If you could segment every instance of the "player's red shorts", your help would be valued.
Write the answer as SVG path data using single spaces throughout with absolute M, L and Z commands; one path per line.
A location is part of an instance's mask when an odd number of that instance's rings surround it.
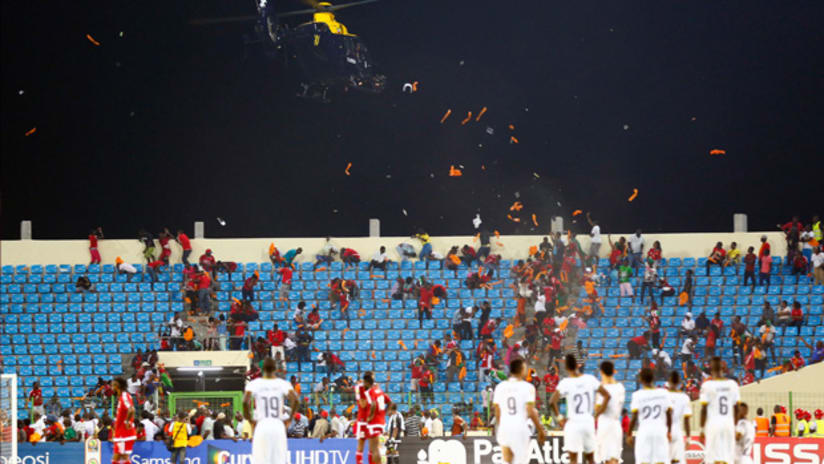
M 116 454 L 124 454 L 128 455 L 132 452 L 134 443 L 135 443 L 136 439 L 117 441 L 116 442 L 117 438 L 113 438 L 113 452 Z
M 362 422 L 357 422 L 354 428 L 355 433 L 355 437 L 359 439 L 367 439 L 374 438 L 378 437 L 383 434 L 385 426 L 384 424 L 370 424 Z

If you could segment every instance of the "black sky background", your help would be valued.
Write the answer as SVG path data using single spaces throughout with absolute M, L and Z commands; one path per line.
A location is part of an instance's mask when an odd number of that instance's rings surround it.
M 99 223 L 110 237 L 133 237 L 139 228 L 185 227 L 202 218 L 210 237 L 366 235 L 368 217 L 381 218 L 383 235 L 405 235 L 421 227 L 437 235 L 471 233 L 471 219 L 478 209 L 487 227 L 506 233 L 545 232 L 553 215 L 564 215 L 569 225 L 573 210 L 591 211 L 607 231 L 732 231 L 732 213 L 747 212 L 751 231 L 770 229 L 794 213 L 807 220 L 820 211 L 824 111 L 824 3 L 817 1 L 598 2 L 386 1 L 340 12 L 338 19 L 363 38 L 390 84 L 383 95 L 349 94 L 327 104 L 295 99 L 296 79 L 277 63 L 256 55 L 244 60 L 242 35 L 250 31 L 248 23 L 196 28 L 187 23 L 191 18 L 253 14 L 253 5 L 241 1 L 201 0 L 172 2 L 2 2 L 2 38 L 2 238 L 19 238 L 19 220 L 34 220 L 34 238 L 80 238 Z M 520 225 L 505 219 L 514 200 L 523 201 Z M 459 125 L 468 110 L 475 114 L 484 106 L 489 107 L 481 122 Z M 402 83 L 419 80 L 421 89 L 413 95 L 401 94 Z M 450 165 L 464 165 L 463 177 L 447 177 Z M 282 0 L 283 10 L 302 8 L 301 3 Z M 442 125 L 438 122 L 448 107 L 454 114 Z M 635 202 L 626 201 L 634 187 L 640 191 Z M 725 149 L 726 156 L 709 156 L 713 148 Z M 102 44 L 97 48 L 84 37 L 88 33 Z M 534 212 L 541 226 L 534 228 L 529 218 Z M 350 161 L 352 176 L 343 174 Z

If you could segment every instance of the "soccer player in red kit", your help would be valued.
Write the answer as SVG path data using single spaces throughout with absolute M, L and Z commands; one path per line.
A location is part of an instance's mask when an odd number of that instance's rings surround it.
M 369 441 L 369 464 L 376 464 L 381 462 L 381 458 L 379 448 L 379 438 L 384 432 L 386 420 L 385 415 L 387 407 L 390 402 L 388 397 L 374 381 L 371 373 L 367 373 L 369 374 L 364 376 L 364 383 L 368 388 L 367 395 L 370 399 L 370 405 L 369 414 L 367 418 L 366 433 L 366 437 Z
M 134 424 L 135 410 L 131 396 L 127 390 L 127 381 L 121 377 L 112 380 L 112 387 L 118 399 L 114 428 L 114 433 L 111 439 L 113 443 L 113 451 L 112 464 L 128 464 L 134 443 L 137 437 L 137 433 Z
M 355 424 L 353 428 L 355 438 L 357 439 L 356 464 L 363 464 L 363 451 L 366 438 L 366 427 L 371 405 L 369 403 L 371 397 L 367 394 L 368 388 L 365 384 L 365 380 L 361 380 L 354 386 L 356 401 L 358 408 Z M 362 379 L 371 378 L 372 373 L 366 371 Z

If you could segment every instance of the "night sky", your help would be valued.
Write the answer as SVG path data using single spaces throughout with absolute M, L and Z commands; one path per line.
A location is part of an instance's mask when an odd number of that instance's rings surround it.
M 189 25 L 192 18 L 255 14 L 251 1 L 118 2 L 2 2 L 2 238 L 19 238 L 19 220 L 34 220 L 34 238 L 82 238 L 92 226 L 102 225 L 108 237 L 133 238 L 138 229 L 185 228 L 202 218 L 210 237 L 366 235 L 368 217 L 381 218 L 383 235 L 407 235 L 422 227 L 436 235 L 472 233 L 471 218 L 479 210 L 485 226 L 506 233 L 544 233 L 552 215 L 563 215 L 569 225 L 573 210 L 591 211 L 605 232 L 652 231 L 732 231 L 732 213 L 747 212 L 751 231 L 770 229 L 797 213 L 806 223 L 821 205 L 821 155 L 824 150 L 824 1 L 577 2 L 417 1 L 388 0 L 339 12 L 338 19 L 363 38 L 389 85 L 383 95 L 341 94 L 328 104 L 297 99 L 295 71 L 255 53 L 244 60 L 243 37 L 253 25 L 240 23 L 206 27 Z M 509 205 L 522 200 L 521 224 L 508 221 Z M 468 110 L 476 114 L 484 105 L 489 109 L 480 121 L 460 125 Z M 420 81 L 418 93 L 401 94 L 403 82 Z M 449 165 L 464 165 L 463 177 L 448 177 Z M 304 8 L 298 1 L 279 1 L 284 10 Z M 453 115 L 442 125 L 438 121 L 449 107 Z M 588 230 L 579 215 L 575 231 Z M 725 149 L 726 155 L 710 156 L 711 149 Z M 637 187 L 637 200 L 626 201 Z M 533 230 L 532 213 L 541 225 Z

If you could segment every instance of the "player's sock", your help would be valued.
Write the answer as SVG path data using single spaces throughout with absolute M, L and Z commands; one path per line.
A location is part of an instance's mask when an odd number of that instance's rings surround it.
M 373 464 L 372 454 L 371 449 L 368 455 L 368 464 Z
M 356 455 L 356 464 L 363 464 L 363 452 L 361 451 L 357 451 L 355 457 Z

